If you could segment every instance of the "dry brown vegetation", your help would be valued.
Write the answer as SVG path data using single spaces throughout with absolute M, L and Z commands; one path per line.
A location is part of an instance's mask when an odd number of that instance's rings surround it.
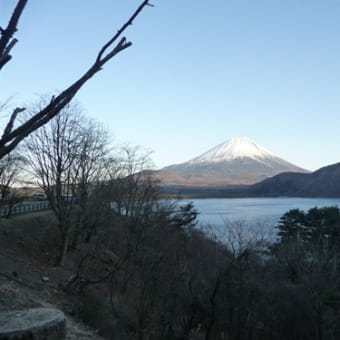
M 96 230 L 89 242 L 80 242 L 77 248 L 70 248 L 65 267 L 56 267 L 61 240 L 52 214 L 48 212 L 15 217 L 5 221 L 1 224 L 0 277 L 0 308 L 4 310 L 45 305 L 53 305 L 63 310 L 72 324 L 80 319 L 106 339 L 318 339 L 337 339 L 339 334 L 339 285 L 338 246 L 339 212 L 336 208 L 314 209 L 306 215 L 293 211 L 285 215 L 281 221 L 281 240 L 271 249 L 244 239 L 241 224 L 235 233 L 229 233 L 230 248 L 208 239 L 195 228 L 195 212 L 192 206 L 179 207 L 168 203 L 160 204 L 152 201 L 152 210 L 145 204 L 136 208 L 129 215 L 118 214 L 115 209 L 101 210 Z M 99 335 L 84 329 L 78 339 L 94 338 Z M 307 227 L 314 231 L 312 239 L 305 231 Z M 328 236 L 331 229 L 334 244 Z M 120 192 L 115 182 L 116 193 Z M 71 326 L 70 335 L 75 332 Z M 226 225 L 226 230 L 232 226 Z
M 71 266 L 63 268 L 54 266 L 58 254 L 57 249 L 59 243 L 57 226 L 54 217 L 51 212 L 42 212 L 21 216 L 17 216 L 10 219 L 1 219 L 0 225 L 0 311 L 18 310 L 35 307 L 56 307 L 64 311 L 67 319 L 67 339 L 95 339 L 100 338 L 95 331 L 88 328 L 75 314 L 75 302 L 60 289 L 60 283 L 67 279 L 72 272 Z

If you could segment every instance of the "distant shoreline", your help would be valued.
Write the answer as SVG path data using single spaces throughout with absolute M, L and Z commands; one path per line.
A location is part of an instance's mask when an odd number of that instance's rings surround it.
M 239 185 L 241 186 L 221 187 L 211 187 L 207 186 L 203 187 L 199 186 L 161 186 L 160 192 L 162 197 L 167 198 L 176 198 L 180 199 L 195 198 L 205 199 L 214 198 L 331 198 L 340 198 L 340 193 L 336 195 L 318 195 L 296 194 L 288 195 L 277 193 L 264 193 L 252 192 L 252 185 Z

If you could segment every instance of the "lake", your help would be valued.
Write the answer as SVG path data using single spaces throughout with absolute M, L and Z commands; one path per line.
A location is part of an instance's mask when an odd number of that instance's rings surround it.
M 289 210 L 297 208 L 306 211 L 314 207 L 335 206 L 340 206 L 340 198 L 336 199 L 312 198 L 231 198 L 226 199 L 200 199 L 184 200 L 187 202 L 192 201 L 199 212 L 199 223 L 202 229 L 211 234 L 215 235 L 220 239 L 225 237 L 225 225 L 232 226 L 237 229 L 241 228 L 246 229 L 248 234 L 250 229 L 257 234 L 261 233 L 266 234 L 267 238 L 271 239 L 275 238 L 275 226 L 283 214 Z

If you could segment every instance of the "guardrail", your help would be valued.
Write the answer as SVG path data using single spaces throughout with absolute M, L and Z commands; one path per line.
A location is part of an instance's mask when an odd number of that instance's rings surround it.
M 25 202 L 14 205 L 11 209 L 11 215 L 15 215 L 29 213 L 39 211 L 46 210 L 50 208 L 49 202 L 47 201 L 40 201 L 36 202 Z M 5 206 L 1 207 L 0 208 L 0 217 L 6 217 L 11 207 Z

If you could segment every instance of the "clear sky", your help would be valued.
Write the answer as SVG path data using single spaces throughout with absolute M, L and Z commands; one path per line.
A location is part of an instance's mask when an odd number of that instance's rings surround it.
M 313 170 L 340 160 L 340 0 L 153 0 L 154 7 L 145 9 L 126 33 L 133 46 L 117 56 L 81 90 L 77 97 L 89 115 L 98 119 L 112 131 L 116 141 L 137 144 L 154 151 L 153 158 L 157 167 L 185 161 L 232 137 L 248 137 L 281 157 L 300 166 Z M 13 59 L 0 73 L 1 101 L 13 95 L 12 103 L 21 105 L 35 100 L 42 94 L 55 92 L 64 88 L 81 75 L 94 59 L 99 48 L 124 22 L 141 1 L 133 0 L 49 0 L 39 1 L 29 0 L 17 33 L 18 43 L 13 50 Z M 16 0 L 3 0 L 0 5 L 0 25 L 4 27 Z

